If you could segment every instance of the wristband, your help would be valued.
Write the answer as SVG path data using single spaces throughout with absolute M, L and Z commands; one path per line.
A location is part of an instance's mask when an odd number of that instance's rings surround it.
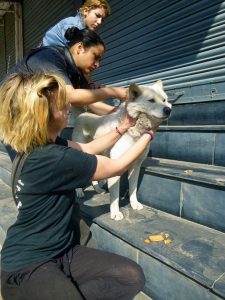
M 151 137 L 151 142 L 154 138 L 155 134 L 152 130 L 148 130 L 150 131 L 145 131 L 144 134 L 149 134 Z
M 119 127 L 115 127 L 116 132 L 121 136 L 123 135 L 118 128 Z

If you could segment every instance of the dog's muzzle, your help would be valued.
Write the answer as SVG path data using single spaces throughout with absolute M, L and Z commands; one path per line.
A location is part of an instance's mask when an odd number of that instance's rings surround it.
M 164 116 L 165 114 L 168 118 L 169 117 L 172 110 L 172 109 L 168 107 L 164 107 L 163 110 Z

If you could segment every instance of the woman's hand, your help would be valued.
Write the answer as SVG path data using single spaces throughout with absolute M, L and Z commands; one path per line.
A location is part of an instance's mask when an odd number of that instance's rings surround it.
M 119 87 L 111 87 L 113 90 L 115 94 L 114 97 L 120 100 L 122 102 L 126 102 L 124 101 L 128 100 L 129 94 L 129 90 L 127 88 Z
M 122 134 L 126 132 L 129 128 L 135 126 L 137 119 L 135 118 L 130 117 L 128 114 L 127 112 L 123 120 L 117 127 Z

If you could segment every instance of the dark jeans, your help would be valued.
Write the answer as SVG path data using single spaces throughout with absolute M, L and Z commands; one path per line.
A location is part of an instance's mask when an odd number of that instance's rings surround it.
M 4 300 L 78 300 L 84 299 L 91 300 L 130 300 L 143 288 L 145 280 L 143 272 L 139 265 L 127 258 L 107 252 L 81 246 L 76 246 L 68 252 L 41 265 L 34 267 L 25 269 L 21 271 L 9 273 L 2 271 L 1 279 L 2 289 L 2 295 Z

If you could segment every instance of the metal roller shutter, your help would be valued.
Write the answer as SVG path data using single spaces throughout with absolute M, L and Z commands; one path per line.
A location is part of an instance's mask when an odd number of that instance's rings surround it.
M 26 54 L 29 50 L 37 45 L 41 40 L 45 31 L 56 23 L 63 18 L 73 15 L 82 2 L 81 0 L 74 1 L 68 0 L 64 1 L 58 0 L 53 1 L 39 0 L 24 0 L 23 4 L 24 34 L 24 53 Z
M 4 17 L 5 19 L 5 38 L 8 38 L 6 39 L 5 48 L 5 57 L 6 71 L 13 67 L 15 64 L 15 22 L 14 13 L 6 13 Z
M 1 39 L 0 48 L 0 77 L 4 75 L 6 71 L 6 67 L 5 52 L 5 41 L 4 26 L 2 26 L 4 25 L 0 26 L 0 41 Z
M 210 81 L 224 81 L 225 76 L 225 1 L 211 0 L 172 0 L 150 1 L 142 0 L 126 1 L 112 0 L 110 2 L 112 9 L 112 14 L 106 21 L 100 32 L 100 34 L 106 45 L 106 53 L 100 68 L 96 72 L 94 76 L 96 81 L 100 81 L 106 84 L 114 84 L 126 85 L 132 81 L 144 84 L 154 81 L 156 79 L 163 79 L 167 87 L 172 86 L 180 87 L 187 83 L 198 84 Z

